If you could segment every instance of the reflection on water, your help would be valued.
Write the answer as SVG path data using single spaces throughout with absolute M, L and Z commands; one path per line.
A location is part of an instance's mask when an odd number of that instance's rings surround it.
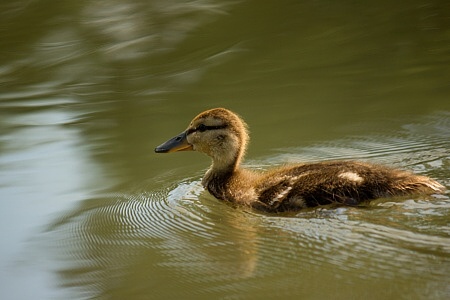
M 100 50 L 108 57 L 114 60 L 126 60 L 135 59 L 145 56 L 151 56 L 176 50 L 176 45 L 182 42 L 190 32 L 209 20 L 215 15 L 226 13 L 227 3 L 217 3 L 207 0 L 193 1 L 176 1 L 158 0 L 142 2 L 136 1 L 116 1 L 101 1 L 89 2 L 81 13 L 82 24 L 92 35 L 104 40 L 105 44 Z
M 33 105 L 22 105 L 19 100 L 14 108 L 21 113 L 3 116 L 0 122 L 3 130 L 0 140 L 0 198 L 3 204 L 0 210 L 1 244 L 0 253 L 2 269 L 7 275 L 2 278 L 1 290 L 7 298 L 28 299 L 50 294 L 61 296 L 54 292 L 48 294 L 47 290 L 53 280 L 43 268 L 32 268 L 38 263 L 42 263 L 42 257 L 35 252 L 35 247 L 23 246 L 24 242 L 28 242 L 41 234 L 43 225 L 47 223 L 49 216 L 66 209 L 94 191 L 109 187 L 105 180 L 95 180 L 104 185 L 94 186 L 91 179 L 100 177 L 101 172 L 91 166 L 92 162 L 85 150 L 78 145 L 82 139 L 79 130 L 64 126 L 76 119 L 75 114 L 62 109 L 49 108 L 44 102 Z M 29 286 L 29 289 L 22 289 L 23 285 Z
M 1 224 L 0 287 L 4 299 L 93 298 L 143 299 L 154 298 L 276 298 L 341 299 L 362 298 L 367 299 L 396 298 L 448 299 L 449 291 L 450 249 L 450 195 L 380 200 L 363 207 L 310 209 L 296 214 L 269 215 L 230 206 L 211 197 L 199 184 L 208 162 L 205 157 L 191 153 L 163 156 L 153 155 L 153 147 L 179 131 L 196 113 L 218 105 L 237 111 L 248 121 L 253 137 L 246 165 L 259 169 L 288 162 L 357 158 L 392 165 L 433 177 L 450 188 L 449 59 L 449 1 L 414 0 L 407 3 L 380 1 L 359 5 L 351 1 L 239 1 L 191 0 L 77 1 L 19 0 L 0 3 L 0 220 Z

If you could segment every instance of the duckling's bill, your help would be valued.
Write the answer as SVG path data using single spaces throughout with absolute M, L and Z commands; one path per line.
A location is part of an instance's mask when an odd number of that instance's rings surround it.
M 170 139 L 164 143 L 155 148 L 155 152 L 158 153 L 166 153 L 182 151 L 189 151 L 193 150 L 193 149 L 192 145 L 187 142 L 187 135 L 186 131 L 185 131 L 180 134 Z

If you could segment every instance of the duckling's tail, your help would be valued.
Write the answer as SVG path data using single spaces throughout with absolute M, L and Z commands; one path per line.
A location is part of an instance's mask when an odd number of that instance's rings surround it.
M 415 175 L 407 178 L 401 183 L 401 189 L 407 194 L 437 194 L 442 193 L 446 190 L 444 186 L 438 182 L 426 176 L 421 176 Z

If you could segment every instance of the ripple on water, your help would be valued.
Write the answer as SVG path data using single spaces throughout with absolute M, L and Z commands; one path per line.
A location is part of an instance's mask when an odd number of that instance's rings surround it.
M 279 164 L 287 162 L 312 161 L 323 160 L 346 159 L 367 160 L 409 168 L 416 172 L 442 172 L 448 172 L 450 161 L 450 114 L 447 112 L 441 112 L 430 116 L 424 120 L 420 120 L 416 123 L 404 125 L 401 131 L 395 132 L 376 134 L 372 135 L 356 136 L 321 143 L 308 147 L 280 149 L 281 154 L 266 159 L 266 162 L 273 164 Z M 442 176 L 443 181 L 447 176 Z
M 149 191 L 144 187 L 122 194 L 114 194 L 86 201 L 79 207 L 56 222 L 49 229 L 60 237 L 56 251 L 66 266 L 64 279 L 70 284 L 81 286 L 95 294 L 103 293 L 112 272 L 120 277 L 132 272 L 142 273 L 147 282 L 158 282 L 160 277 L 175 281 L 177 285 L 192 290 L 193 294 L 232 295 L 244 294 L 263 281 L 266 287 L 263 295 L 276 296 L 274 291 L 279 288 L 292 291 L 303 287 L 298 278 L 317 280 L 338 280 L 342 283 L 363 280 L 393 280 L 406 283 L 412 280 L 432 281 L 440 288 L 447 283 L 446 274 L 450 266 L 450 237 L 448 223 L 450 212 L 450 201 L 447 196 L 431 201 L 408 199 L 397 202 L 380 201 L 366 207 L 321 208 L 304 211 L 294 215 L 268 215 L 230 206 L 213 198 L 203 191 L 199 180 L 188 179 L 158 191 Z M 162 285 L 160 291 L 162 296 L 182 296 L 182 289 L 169 290 Z M 434 224 L 427 229 L 427 221 Z M 438 225 L 433 222 L 438 217 Z
M 411 220 L 411 202 L 417 202 L 409 199 L 405 204 L 396 202 L 396 206 L 402 206 L 403 212 L 397 210 L 393 212 L 381 205 L 376 207 L 362 208 L 343 208 L 333 209 L 323 208 L 300 213 L 297 218 L 287 218 L 269 217 L 265 220 L 269 223 L 267 227 L 287 233 L 291 237 L 296 236 L 295 246 L 303 251 L 292 251 L 292 243 L 283 244 L 287 247 L 282 253 L 290 252 L 304 264 L 325 267 L 330 272 L 334 272 L 338 269 L 355 274 L 362 278 L 388 278 L 397 279 L 402 276 L 406 278 L 416 275 L 423 279 L 437 280 L 445 278 L 450 262 L 448 258 L 450 254 L 450 236 L 448 232 L 448 218 L 450 214 L 450 201 L 448 198 L 434 205 L 431 209 L 440 208 L 441 216 L 447 220 L 445 224 L 430 226 L 435 230 L 430 232 L 421 227 L 422 219 L 422 214 L 415 215 L 416 220 Z M 272 251 L 268 247 L 266 255 L 271 255 Z M 437 256 L 444 260 L 436 260 Z
M 113 194 L 85 201 L 76 209 L 62 217 L 49 227 L 48 232 L 53 241 L 50 245 L 54 245 L 54 252 L 59 258 L 58 268 L 63 268 L 60 272 L 63 276 L 63 285 L 75 286 L 92 294 L 101 294 L 112 274 L 120 276 L 136 271 L 143 265 L 149 272 L 144 272 L 149 278 L 149 282 L 156 282 L 170 269 L 186 274 L 203 274 L 203 276 L 181 276 L 176 281 L 184 283 L 188 289 L 194 283 L 213 281 L 219 276 L 205 276 L 212 270 L 222 270 L 226 265 L 206 259 L 208 250 L 230 245 L 228 241 L 215 238 L 220 230 L 214 220 L 208 214 L 218 215 L 221 211 L 210 208 L 206 209 L 198 199 L 201 189 L 198 181 L 183 181 L 176 186 L 150 192 L 143 190 L 135 191 L 125 194 Z M 178 277 L 175 272 L 168 277 Z
M 329 295 L 330 290 L 341 290 L 342 285 L 351 284 L 352 289 L 358 289 L 358 283 L 370 282 L 381 289 L 395 282 L 399 295 L 404 293 L 424 298 L 442 298 L 448 291 L 449 281 L 447 277 L 450 266 L 450 203 L 449 194 L 438 196 L 376 200 L 364 207 L 317 208 L 303 211 L 296 214 L 270 215 L 228 205 L 215 199 L 202 189 L 199 178 L 189 178 L 157 189 L 143 185 L 125 193 L 106 195 L 81 202 L 79 206 L 61 218 L 49 228 L 53 238 L 58 237 L 55 252 L 66 265 L 63 271 L 65 283 L 90 289 L 92 294 L 106 294 L 110 277 L 128 278 L 128 274 L 137 274 L 138 279 L 131 284 L 147 291 L 150 285 L 156 297 L 182 297 L 188 295 L 218 296 L 226 298 L 251 296 L 272 297 L 299 295 L 305 290 L 314 290 L 319 295 Z M 448 164 L 447 140 L 413 139 L 392 137 L 387 140 L 369 137 L 364 140 L 337 143 L 333 146 L 319 145 L 310 151 L 320 158 L 348 158 L 359 152 L 358 158 L 394 162 L 428 175 L 434 175 L 448 186 Z

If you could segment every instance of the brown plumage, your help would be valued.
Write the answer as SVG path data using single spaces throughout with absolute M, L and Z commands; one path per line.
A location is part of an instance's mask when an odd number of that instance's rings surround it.
M 196 116 L 185 131 L 156 148 L 155 152 L 160 153 L 193 150 L 205 153 L 212 158 L 212 164 L 202 180 L 203 187 L 218 199 L 249 206 L 262 210 L 272 212 L 295 211 L 303 208 L 334 203 L 349 205 L 355 205 L 365 201 L 378 198 L 412 194 L 432 194 L 444 191 L 444 186 L 432 179 L 407 172 L 378 165 L 354 161 L 337 161 L 290 165 L 273 169 L 266 172 L 259 172 L 242 168 L 240 164 L 245 153 L 248 141 L 247 125 L 238 115 L 224 108 L 216 108 L 204 112 Z

